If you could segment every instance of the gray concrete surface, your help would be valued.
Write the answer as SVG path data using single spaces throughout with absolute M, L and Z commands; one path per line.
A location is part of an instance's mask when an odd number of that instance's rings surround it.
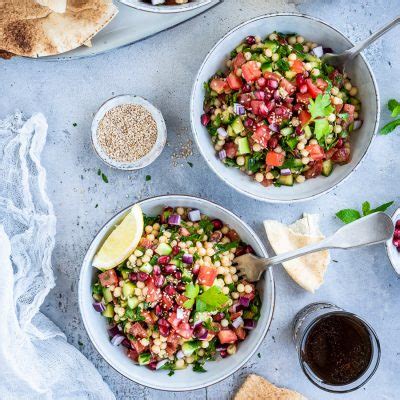
M 373 206 L 394 199 L 399 207 L 399 189 L 400 183 L 399 164 L 400 132 L 376 139 L 365 163 L 345 184 L 329 194 L 311 202 L 283 206 L 256 202 L 234 192 L 220 181 L 205 165 L 197 149 L 193 145 L 193 156 L 173 162 L 172 155 L 179 156 L 181 146 L 190 145 L 189 110 L 188 100 L 193 78 L 204 56 L 216 40 L 238 23 L 271 9 L 264 0 L 225 0 L 224 4 L 213 11 L 184 25 L 132 46 L 90 59 L 58 63 L 16 59 L 0 63 L 0 118 L 20 107 L 27 115 L 40 110 L 48 117 L 49 137 L 44 153 L 44 162 L 48 175 L 48 190 L 56 210 L 58 221 L 57 245 L 53 257 L 57 285 L 47 298 L 43 310 L 67 335 L 69 342 L 81 350 L 96 366 L 119 399 L 192 399 L 229 399 L 248 372 L 260 373 L 276 383 L 298 390 L 311 399 L 333 399 L 339 396 L 323 392 L 314 387 L 301 372 L 291 340 L 290 325 L 294 315 L 303 306 L 316 300 L 328 300 L 364 317 L 375 327 L 382 345 L 381 365 L 373 379 L 362 389 L 341 397 L 348 399 L 398 399 L 400 360 L 400 280 L 391 267 L 382 246 L 347 252 L 335 252 L 323 287 L 314 295 L 308 294 L 295 285 L 281 269 L 277 268 L 275 273 L 277 289 L 276 312 L 268 335 L 260 349 L 260 359 L 256 355 L 236 374 L 217 385 L 188 394 L 161 393 L 138 385 L 122 377 L 105 363 L 91 344 L 82 326 L 77 304 L 77 279 L 82 258 L 94 234 L 117 211 L 138 199 L 165 193 L 185 193 L 205 197 L 221 204 L 239 214 L 265 239 L 261 221 L 265 218 L 278 218 L 288 223 L 299 217 L 303 211 L 320 213 L 323 217 L 323 229 L 328 233 L 341 226 L 333 215 L 341 208 L 359 206 L 365 200 L 370 200 Z M 162 110 L 168 126 L 168 145 L 158 161 L 141 171 L 131 173 L 114 171 L 101 164 L 90 147 L 90 125 L 93 113 L 106 98 L 119 93 L 133 93 L 145 96 Z M 297 5 L 300 11 L 322 18 L 338 27 L 353 40 L 362 38 L 398 13 L 400 0 L 307 0 Z M 378 80 L 382 99 L 383 123 L 390 119 L 385 104 L 390 97 L 400 97 L 400 51 L 397 31 L 391 33 L 366 52 Z M 104 183 L 97 174 L 98 167 L 108 176 L 109 184 Z M 146 182 L 145 175 L 152 175 L 151 181 Z

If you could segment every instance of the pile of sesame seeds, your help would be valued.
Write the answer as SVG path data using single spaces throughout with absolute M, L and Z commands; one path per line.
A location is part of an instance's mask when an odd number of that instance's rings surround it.
M 149 111 L 145 107 L 135 104 L 124 104 L 115 107 L 106 112 L 98 125 L 97 132 L 97 139 L 104 152 L 112 159 L 119 162 L 131 162 L 136 161 L 142 158 L 151 151 L 155 144 L 157 139 L 157 126 L 156 122 Z

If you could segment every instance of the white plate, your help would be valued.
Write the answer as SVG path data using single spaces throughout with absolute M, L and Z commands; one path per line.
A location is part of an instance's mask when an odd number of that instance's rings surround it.
M 211 2 L 213 0 L 191 0 L 187 3 L 183 4 L 178 4 L 173 6 L 169 5 L 159 5 L 155 6 L 142 0 L 119 0 L 120 2 L 125 4 L 133 8 L 149 12 L 156 13 L 160 13 L 169 14 L 174 13 L 185 12 L 196 9 L 205 5 Z
M 364 122 L 362 127 L 351 135 L 352 153 L 351 162 L 343 166 L 337 166 L 329 177 L 319 177 L 291 187 L 270 187 L 266 188 L 237 169 L 226 167 L 217 157 L 207 130 L 200 122 L 200 117 L 203 112 L 204 90 L 203 84 L 217 71 L 224 68 L 224 62 L 228 57 L 231 51 L 249 35 L 257 35 L 264 37 L 273 31 L 286 32 L 297 32 L 307 39 L 331 48 L 336 52 L 341 52 L 351 47 L 351 42 L 340 32 L 323 21 L 306 15 L 284 13 L 286 14 L 271 14 L 258 17 L 244 23 L 231 30 L 211 49 L 199 70 L 193 87 L 191 101 L 191 124 L 195 139 L 201 153 L 210 167 L 219 177 L 236 190 L 253 198 L 264 201 L 282 203 L 287 203 L 312 199 L 333 189 L 353 172 L 365 156 L 378 127 L 380 111 L 377 85 L 371 69 L 364 57 L 360 54 L 348 67 L 348 73 L 352 81 L 359 89 L 359 96 L 362 102 L 362 111 L 360 117 Z
M 80 274 L 78 291 L 79 297 L 79 305 L 83 322 L 89 337 L 96 348 L 105 360 L 116 370 L 128 378 L 140 384 L 160 390 L 175 391 L 182 391 L 199 389 L 217 383 L 237 371 L 254 354 L 266 335 L 271 322 L 274 309 L 275 293 L 272 269 L 259 281 L 258 286 L 262 302 L 261 316 L 257 326 L 239 346 L 237 353 L 224 359 L 220 358 L 216 360 L 205 364 L 206 373 L 195 373 L 190 367 L 181 371 L 176 371 L 173 377 L 169 377 L 167 371 L 152 371 L 147 368 L 136 365 L 126 356 L 126 352 L 122 346 L 116 347 L 111 344 L 106 325 L 106 319 L 93 309 L 92 302 L 91 288 L 96 278 L 96 271 L 91 264 L 95 254 L 110 232 L 123 218 L 131 208 L 131 206 L 114 216 L 100 231 L 92 242 L 84 259 Z M 143 212 L 149 215 L 158 215 L 164 206 L 170 206 L 175 207 L 179 206 L 197 208 L 206 215 L 220 219 L 238 232 L 242 240 L 250 244 L 258 255 L 267 257 L 267 253 L 262 243 L 255 233 L 243 220 L 221 206 L 206 200 L 189 196 L 179 195 L 166 195 L 152 198 L 139 202 Z
M 163 14 L 151 13 L 134 9 L 120 3 L 118 5 L 119 12 L 115 18 L 102 30 L 92 39 L 92 47 L 82 46 L 69 52 L 54 56 L 45 57 L 39 58 L 46 60 L 68 60 L 86 57 L 95 55 L 128 45 L 158 33 L 188 20 L 208 10 L 221 2 L 221 0 L 211 0 L 205 4 L 192 10 L 184 12 L 171 14 Z
M 400 275 L 400 253 L 393 244 L 392 242 L 392 238 L 386 242 L 386 248 L 389 259 L 392 265 L 396 272 Z M 397 220 L 400 220 L 400 208 L 395 211 L 395 212 L 392 217 L 392 219 L 394 223 L 395 224 Z

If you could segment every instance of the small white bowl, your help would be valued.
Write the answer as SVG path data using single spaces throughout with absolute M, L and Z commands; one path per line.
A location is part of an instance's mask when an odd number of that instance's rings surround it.
M 163 14 L 183 12 L 193 10 L 211 3 L 212 0 L 190 0 L 188 3 L 176 5 L 153 5 L 145 2 L 141 0 L 119 0 L 121 3 L 133 8 L 138 9 L 144 11 L 155 13 L 165 13 Z
M 388 256 L 389 259 L 395 271 L 400 275 L 400 253 L 394 245 L 393 245 L 392 241 L 393 237 L 386 242 L 386 248 Z M 400 220 L 400 208 L 395 211 L 395 212 L 392 217 L 392 220 L 394 224 L 396 224 L 396 220 Z
M 104 103 L 103 103 L 95 115 L 91 127 L 91 134 L 92 144 L 96 153 L 102 161 L 111 167 L 122 170 L 134 170 L 143 168 L 152 163 L 161 153 L 166 143 L 167 135 L 167 130 L 165 122 L 161 112 L 148 101 L 140 96 L 130 95 L 120 95 L 109 99 Z M 98 141 L 97 132 L 98 126 L 107 111 L 120 105 L 125 105 L 128 104 L 134 104 L 143 106 L 146 110 L 150 112 L 157 125 L 157 137 L 156 142 L 150 152 L 138 160 L 131 162 L 118 162 L 107 155 Z
M 273 275 L 271 268 L 257 284 L 262 301 L 261 316 L 255 329 L 251 331 L 246 339 L 239 344 L 237 353 L 224 359 L 218 358 L 205 364 L 206 373 L 196 373 L 190 368 L 176 372 L 173 377 L 168 376 L 167 371 L 152 371 L 145 367 L 136 365 L 127 357 L 126 352 L 122 346 L 116 347 L 112 345 L 106 327 L 107 323 L 105 318 L 93 309 L 91 288 L 96 279 L 96 271 L 92 266 L 92 261 L 98 249 L 109 234 L 128 212 L 132 206 L 120 212 L 106 223 L 93 240 L 84 258 L 80 274 L 78 291 L 79 297 L 79 306 L 83 322 L 89 337 L 100 354 L 112 367 L 126 377 L 140 384 L 156 389 L 170 391 L 183 391 L 200 389 L 219 382 L 235 372 L 246 363 L 256 351 L 266 335 L 272 319 L 275 301 L 275 292 Z M 220 219 L 238 232 L 242 240 L 250 244 L 258 255 L 267 257 L 267 253 L 261 241 L 254 232 L 242 219 L 219 205 L 203 199 L 184 195 L 166 195 L 148 199 L 138 202 L 146 215 L 158 215 L 165 206 L 198 208 L 202 213 Z
M 350 64 L 347 69 L 348 74 L 352 81 L 359 89 L 359 94 L 362 104 L 362 111 L 360 117 L 363 121 L 362 127 L 351 135 L 352 153 L 351 163 L 341 166 L 337 166 L 329 177 L 319 177 L 291 187 L 264 187 L 236 168 L 226 167 L 217 157 L 207 129 L 201 123 L 200 118 L 203 113 L 204 89 L 203 84 L 220 69 L 225 69 L 225 62 L 231 51 L 249 35 L 256 35 L 263 37 L 274 31 L 283 32 L 295 32 L 325 47 L 329 47 L 338 53 L 352 47 L 352 43 L 340 32 L 328 24 L 316 18 L 300 14 L 286 13 L 260 16 L 243 23 L 229 31 L 210 51 L 203 62 L 196 77 L 191 96 L 191 125 L 195 140 L 202 155 L 212 170 L 224 181 L 236 190 L 250 197 L 263 201 L 279 203 L 288 203 L 312 199 L 333 189 L 345 180 L 356 169 L 367 152 L 378 127 L 380 111 L 377 85 L 372 70 L 363 55 L 357 56 Z

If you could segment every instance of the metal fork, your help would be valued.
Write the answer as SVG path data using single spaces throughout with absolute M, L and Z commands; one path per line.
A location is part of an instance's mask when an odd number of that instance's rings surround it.
M 299 257 L 307 254 L 329 249 L 347 249 L 376 244 L 384 242 L 391 238 L 394 232 L 394 225 L 392 220 L 386 213 L 381 212 L 372 214 L 342 227 L 332 235 L 319 242 L 285 253 L 269 258 L 261 258 L 251 254 L 247 254 L 237 257 L 233 260 L 239 272 L 239 275 L 245 277 L 246 281 L 253 282 L 258 281 L 261 277 L 262 273 L 273 265 L 279 264 Z
M 350 61 L 356 57 L 359 53 L 379 38 L 384 34 L 390 30 L 397 24 L 400 22 L 400 16 L 397 16 L 396 18 L 371 35 L 370 37 L 358 43 L 353 47 L 347 50 L 340 54 L 326 53 L 322 58 L 323 61 L 341 70 L 344 70 L 346 63 Z

